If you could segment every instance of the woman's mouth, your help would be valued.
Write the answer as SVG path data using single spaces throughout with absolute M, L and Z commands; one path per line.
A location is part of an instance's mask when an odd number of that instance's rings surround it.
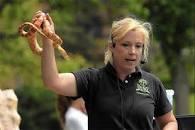
M 125 61 L 129 62 L 133 62 L 137 60 L 135 59 L 130 59 L 126 58 Z

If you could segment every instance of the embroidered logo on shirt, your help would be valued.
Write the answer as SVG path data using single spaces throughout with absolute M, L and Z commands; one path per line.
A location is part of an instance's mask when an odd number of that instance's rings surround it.
M 144 79 L 140 79 L 137 84 L 136 93 L 138 94 L 145 95 L 149 95 L 150 94 L 148 86 L 148 82 Z

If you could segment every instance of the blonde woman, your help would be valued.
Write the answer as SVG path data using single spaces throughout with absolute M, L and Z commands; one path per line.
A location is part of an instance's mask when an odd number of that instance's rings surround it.
M 177 123 L 175 117 L 172 112 L 172 108 L 166 96 L 165 89 L 160 80 L 155 76 L 141 69 L 139 65 L 147 60 L 148 47 L 150 43 L 150 39 L 151 29 L 150 24 L 130 17 L 113 22 L 107 50 L 105 54 L 105 65 L 101 68 L 93 68 L 83 69 L 77 72 L 69 73 L 58 73 L 55 60 L 54 51 L 52 44 L 52 41 L 44 37 L 42 38 L 43 42 L 42 67 L 42 75 L 43 81 L 47 87 L 56 93 L 67 96 L 79 96 L 84 98 L 88 116 L 88 129 L 91 130 L 153 130 L 153 118 L 155 118 L 159 124 L 161 129 L 166 130 L 177 130 Z M 50 16 L 48 14 L 43 24 L 43 30 L 47 30 L 54 31 L 54 24 Z M 34 17 L 39 17 L 39 11 Z

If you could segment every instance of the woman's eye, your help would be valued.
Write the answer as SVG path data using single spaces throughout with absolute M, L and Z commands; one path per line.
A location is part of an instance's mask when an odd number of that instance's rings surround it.
M 138 45 L 137 43 L 136 48 L 142 48 L 143 45 L 139 44 Z
M 140 48 L 142 46 L 140 45 L 136 45 L 137 48 Z
M 129 46 L 128 43 L 122 43 L 123 48 L 124 47 L 128 47 Z

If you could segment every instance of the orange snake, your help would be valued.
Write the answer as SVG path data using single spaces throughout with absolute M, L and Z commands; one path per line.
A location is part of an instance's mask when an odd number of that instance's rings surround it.
M 53 46 L 58 49 L 61 54 L 64 58 L 65 59 L 69 58 L 68 57 L 67 53 L 66 52 L 61 46 L 62 42 L 63 42 L 61 38 L 56 34 L 55 33 L 50 31 L 45 32 L 44 33 L 41 29 L 42 24 L 45 17 L 46 17 L 45 13 L 41 13 L 43 14 L 39 17 L 33 22 L 25 22 L 19 26 L 18 31 L 20 35 L 27 38 L 29 45 L 33 53 L 36 54 L 41 55 L 41 54 L 43 50 L 39 45 L 37 41 L 37 39 L 35 33 L 37 32 L 41 35 L 53 41 Z M 25 31 L 25 28 L 29 29 L 27 30 L 29 31 Z

